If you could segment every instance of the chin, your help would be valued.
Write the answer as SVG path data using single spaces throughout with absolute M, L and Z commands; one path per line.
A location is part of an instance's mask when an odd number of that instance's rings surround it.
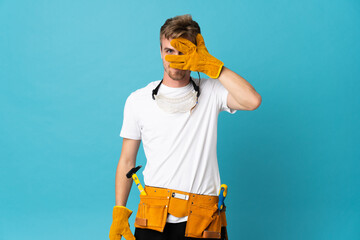
M 186 74 L 184 73 L 186 72 L 180 71 L 170 71 L 168 75 L 170 75 L 168 76 L 174 80 L 180 80 L 184 78 Z
M 186 74 L 171 74 L 169 75 L 171 79 L 172 78 L 174 80 L 180 80 L 184 79 L 185 75 Z

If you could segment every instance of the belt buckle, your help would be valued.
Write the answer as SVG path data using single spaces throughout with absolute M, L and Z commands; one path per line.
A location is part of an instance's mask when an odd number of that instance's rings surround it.
M 189 195 L 182 194 L 173 192 L 172 195 L 173 198 L 176 198 L 184 200 L 188 200 L 189 199 Z

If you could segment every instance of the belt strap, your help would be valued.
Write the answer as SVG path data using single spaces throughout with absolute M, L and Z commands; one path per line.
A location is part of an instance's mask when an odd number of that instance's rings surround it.
M 183 217 L 188 216 L 190 207 L 192 205 L 199 205 L 212 206 L 218 203 L 219 200 L 218 196 L 214 196 L 198 194 L 181 191 L 177 190 L 162 188 L 155 187 L 145 186 L 145 191 L 149 197 L 167 197 L 169 200 L 169 213 L 174 216 L 179 218 Z

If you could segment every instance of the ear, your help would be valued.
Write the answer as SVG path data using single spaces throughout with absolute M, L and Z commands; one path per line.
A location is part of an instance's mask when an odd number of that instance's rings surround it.
M 162 47 L 160 43 L 160 53 L 161 59 L 163 59 L 162 54 Z

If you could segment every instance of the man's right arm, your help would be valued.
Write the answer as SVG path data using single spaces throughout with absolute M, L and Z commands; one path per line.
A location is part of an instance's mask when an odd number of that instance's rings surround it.
M 131 139 L 123 138 L 123 141 L 121 153 L 117 168 L 115 182 L 115 205 L 118 206 L 126 206 L 126 205 L 132 184 L 133 180 L 126 177 L 126 175 L 131 169 L 135 167 L 136 162 L 136 158 L 140 144 L 141 140 L 135 140 Z

